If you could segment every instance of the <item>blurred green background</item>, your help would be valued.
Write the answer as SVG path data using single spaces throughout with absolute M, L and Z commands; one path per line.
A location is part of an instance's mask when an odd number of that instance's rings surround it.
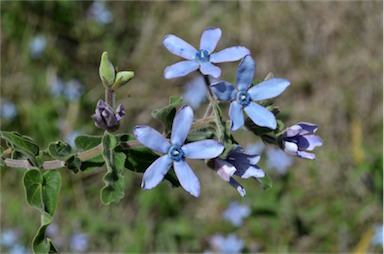
M 97 100 L 105 95 L 97 73 L 101 53 L 106 49 L 112 62 L 122 70 L 135 70 L 135 78 L 117 94 L 117 103 L 123 103 L 128 112 L 119 131 L 132 133 L 132 127 L 138 124 L 148 124 L 155 128 L 162 127 L 149 115 L 152 110 L 166 105 L 170 95 L 183 95 L 183 87 L 194 75 L 172 80 L 163 79 L 164 68 L 180 60 L 165 49 L 161 41 L 166 34 L 174 34 L 197 47 L 203 30 L 209 26 L 222 28 L 223 34 L 216 50 L 236 45 L 248 47 L 257 63 L 256 79 L 262 79 L 269 73 L 291 80 L 291 85 L 276 101 L 284 115 L 287 126 L 303 120 L 319 125 L 318 135 L 325 141 L 323 147 L 316 148 L 316 161 L 295 160 L 285 175 L 267 168 L 263 157 L 260 166 L 273 178 L 273 188 L 263 191 L 254 180 L 241 181 L 248 193 L 243 200 L 236 191 L 202 163 L 192 165 L 201 182 L 201 195 L 197 200 L 181 189 L 172 189 L 164 182 L 151 191 L 140 190 L 141 175 L 127 171 L 125 197 L 120 203 L 105 207 L 100 203 L 99 192 L 103 185 L 104 169 L 75 174 L 62 168 L 63 185 L 52 231 L 55 242 L 62 252 L 200 252 L 213 250 L 210 239 L 213 234 L 227 235 L 233 233 L 244 242 L 243 252 L 383 252 L 382 246 L 371 242 L 375 228 L 383 224 L 383 106 L 382 56 L 383 52 L 382 1 L 292 2 L 231 1 L 92 2 L 59 1 L 7 2 L 1 1 L 1 130 L 14 130 L 32 137 L 43 147 L 56 140 L 70 140 L 78 134 L 103 134 L 94 125 L 91 119 Z M 21 182 L 23 170 L 1 168 L 1 233 L 11 230 L 16 233 L 19 244 L 28 248 L 40 222 L 39 213 L 27 205 Z M 224 220 L 222 215 L 232 200 L 249 206 L 251 213 L 239 228 Z M 223 80 L 234 81 L 238 63 L 220 64 Z M 234 134 L 244 147 L 258 141 L 257 137 L 243 130 Z M 83 233 L 86 249 L 71 248 L 71 238 L 77 233 Z M 11 251 L 3 243 L 1 252 Z M 202 117 L 204 109 L 195 114 Z

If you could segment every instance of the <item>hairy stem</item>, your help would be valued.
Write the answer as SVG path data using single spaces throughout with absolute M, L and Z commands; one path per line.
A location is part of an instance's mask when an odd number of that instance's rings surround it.
M 114 90 L 107 88 L 105 90 L 105 100 L 108 105 L 113 109 L 114 109 L 115 99 L 115 90 Z

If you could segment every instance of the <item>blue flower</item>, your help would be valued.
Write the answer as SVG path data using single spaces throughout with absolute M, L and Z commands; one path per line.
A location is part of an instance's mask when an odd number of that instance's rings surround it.
M 16 117 L 18 113 L 15 104 L 11 102 L 4 101 L 2 97 L 0 101 L 0 106 L 1 104 L 0 113 L 0 118 L 2 118 L 6 119 L 11 120 Z
M 234 226 L 239 227 L 242 223 L 244 218 L 248 217 L 251 213 L 251 211 L 250 207 L 246 204 L 242 205 L 238 202 L 234 201 L 232 201 L 229 205 L 228 209 L 224 212 L 223 217 L 224 220 L 231 222 Z
M 77 253 L 81 252 L 82 253 L 87 251 L 88 249 L 89 236 L 87 234 L 83 233 L 76 233 L 72 235 L 70 241 L 70 248 L 73 252 L 77 252 Z
M 244 125 L 244 117 L 242 111 L 243 109 L 254 123 L 260 126 L 267 127 L 274 130 L 277 126 L 274 114 L 265 108 L 254 102 L 257 101 L 264 100 L 273 98 L 281 94 L 290 84 L 289 80 L 278 78 L 271 78 L 260 83 L 254 86 L 250 87 L 253 80 L 256 67 L 255 63 L 251 56 L 247 55 L 239 65 L 237 72 L 236 89 L 230 82 L 222 81 L 218 82 L 211 85 L 212 90 L 220 100 L 231 101 L 229 112 L 229 116 L 231 120 L 231 128 L 233 131 L 238 129 Z
M 238 146 L 230 152 L 225 160 L 218 158 L 215 159 L 215 164 L 214 169 L 219 176 L 224 180 L 230 183 L 239 193 L 243 198 L 246 194 L 245 189 L 234 179 L 232 177 L 234 174 L 241 177 L 246 179 L 251 177 L 258 178 L 263 178 L 265 175 L 264 171 L 256 165 L 260 159 L 260 156 L 257 154 L 246 154 L 241 146 Z
M 194 109 L 197 109 L 205 100 L 206 102 L 206 96 L 207 88 L 205 84 L 204 78 L 202 76 L 198 76 L 193 79 L 185 84 L 183 98 L 184 101 L 188 104 Z
M 205 140 L 184 144 L 193 121 L 193 112 L 190 106 L 184 105 L 179 111 L 174 118 L 173 123 L 170 142 L 156 130 L 148 126 L 136 126 L 134 129 L 134 134 L 139 142 L 145 146 L 158 152 L 164 154 L 152 163 L 147 169 L 144 174 L 142 184 L 142 189 L 152 189 L 160 183 L 169 170 L 172 165 L 182 187 L 193 196 L 198 197 L 200 193 L 200 187 L 199 180 L 186 162 L 184 158 L 197 159 L 208 159 L 217 157 L 223 152 L 224 146 L 219 142 L 212 140 Z
M 41 57 L 46 47 L 47 43 L 45 36 L 41 35 L 39 35 L 32 38 L 29 44 L 29 46 L 32 58 L 36 59 Z
M 235 234 L 230 234 L 226 237 L 217 234 L 212 236 L 209 242 L 210 242 L 211 247 L 218 251 L 220 252 L 218 253 L 239 253 L 243 250 L 244 246 L 244 241 L 240 239 L 239 240 Z
M 176 36 L 171 34 L 166 36 L 163 40 L 163 44 L 170 52 L 187 60 L 186 61 L 182 61 L 167 67 L 164 71 L 164 76 L 166 79 L 170 79 L 184 76 L 200 68 L 201 73 L 205 75 L 209 75 L 217 79 L 221 74 L 221 69 L 211 63 L 218 63 L 236 61 L 251 53 L 247 48 L 239 46 L 235 46 L 227 48 L 216 53 L 213 53 L 221 36 L 222 32 L 220 28 L 207 28 L 203 33 L 200 40 L 200 49 L 196 50 L 193 46 Z
M 111 23 L 113 19 L 112 16 L 111 12 L 107 9 L 104 2 L 100 1 L 94 1 L 89 10 L 88 11 L 88 15 L 95 21 L 103 25 Z
M 279 138 L 279 142 L 281 147 L 284 151 L 290 155 L 295 156 L 300 158 L 311 159 L 315 159 L 315 154 L 311 153 L 305 152 L 306 150 L 311 151 L 317 146 L 322 146 L 323 142 L 318 136 L 314 134 L 317 130 L 317 125 L 311 123 L 301 122 L 287 128 L 283 134 Z

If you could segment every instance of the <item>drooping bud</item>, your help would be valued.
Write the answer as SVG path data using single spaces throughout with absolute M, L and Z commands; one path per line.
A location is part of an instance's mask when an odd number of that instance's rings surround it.
M 125 114 L 126 114 L 124 108 L 122 104 L 119 105 L 115 113 L 114 114 L 113 110 L 108 104 L 101 100 L 99 100 L 94 114 L 91 116 L 95 123 L 97 127 L 101 128 L 110 132 L 114 132 L 115 131 L 119 128 L 120 122 L 120 121 Z
M 99 75 L 103 84 L 106 88 L 109 88 L 114 84 L 115 80 L 115 70 L 113 64 L 109 61 L 108 56 L 108 54 L 105 50 L 102 54 L 99 69 Z
M 114 84 L 112 85 L 112 89 L 114 89 L 114 90 L 126 84 L 130 80 L 134 77 L 134 72 L 132 71 L 121 71 L 117 73 L 116 76 Z

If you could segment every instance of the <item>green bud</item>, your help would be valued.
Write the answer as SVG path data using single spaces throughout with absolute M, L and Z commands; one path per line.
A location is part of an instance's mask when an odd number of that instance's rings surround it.
M 116 89 L 124 85 L 130 80 L 134 77 L 134 72 L 132 71 L 121 71 L 116 74 L 116 78 L 114 84 L 112 85 L 112 89 Z
M 114 83 L 115 79 L 115 70 L 113 64 L 109 61 L 108 57 L 108 54 L 105 50 L 102 54 L 99 69 L 99 75 L 103 84 L 106 88 L 110 88 Z

